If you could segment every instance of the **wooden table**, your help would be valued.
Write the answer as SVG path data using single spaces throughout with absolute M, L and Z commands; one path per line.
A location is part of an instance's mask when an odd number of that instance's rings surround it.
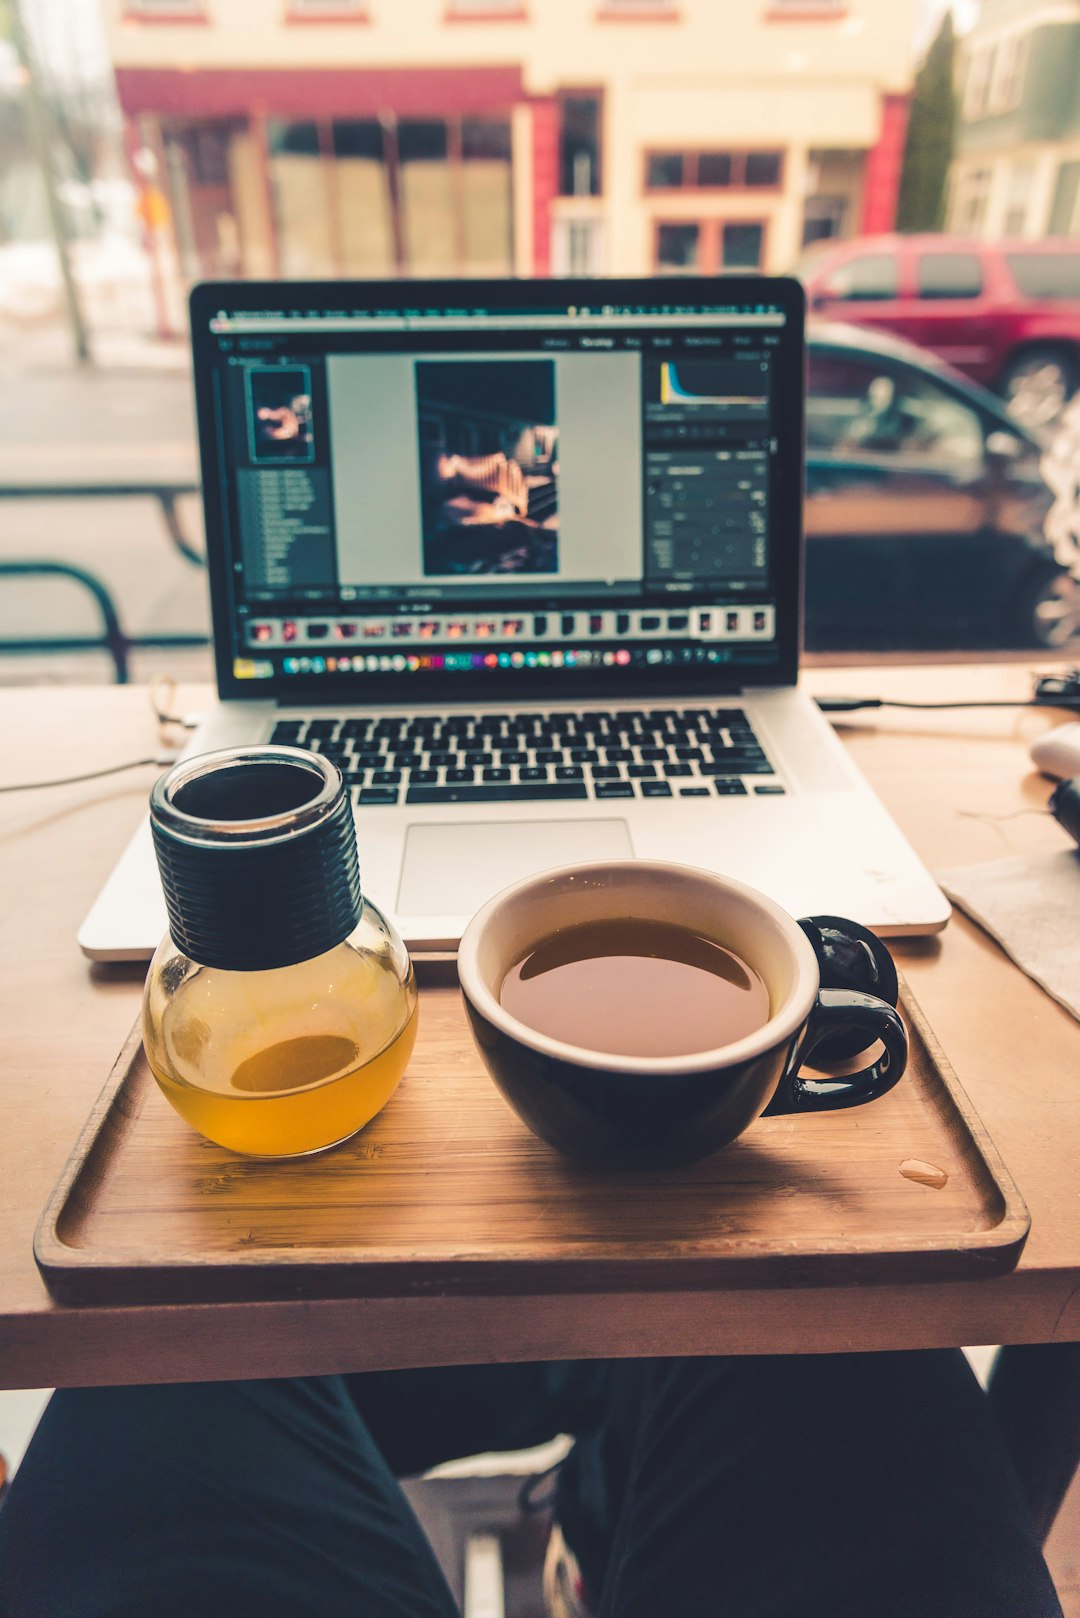
M 67 1309 L 51 1302 L 34 1265 L 31 1244 L 35 1222 L 137 1012 L 142 970 L 89 967 L 74 943 L 76 927 L 141 812 L 155 770 L 145 769 L 77 786 L 0 796 L 0 891 L 5 899 L 0 990 L 0 1387 L 271 1376 L 478 1360 L 669 1352 L 789 1352 L 1080 1340 L 1080 1025 L 1020 973 L 980 931 L 958 915 L 939 939 L 897 944 L 900 965 L 1031 1210 L 1032 1232 L 1016 1273 L 992 1280 L 810 1289 L 528 1298 L 418 1297 Z M 1006 710 L 921 713 L 886 710 L 851 716 L 842 729 L 854 755 L 932 868 L 1063 846 L 1064 836 L 1047 816 L 1015 812 L 1044 805 L 1049 786 L 1029 768 L 1028 742 L 1063 715 Z M 1 783 L 65 775 L 151 754 L 158 747 L 157 728 L 145 690 L 101 687 L 0 692 L 0 731 L 6 743 Z M 807 678 L 812 689 L 922 698 L 1025 696 L 1032 686 L 1029 666 L 815 669 Z M 181 712 L 207 699 L 199 690 L 182 693 Z

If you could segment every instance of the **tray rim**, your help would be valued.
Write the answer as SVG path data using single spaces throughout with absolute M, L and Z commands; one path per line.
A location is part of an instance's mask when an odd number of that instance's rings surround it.
M 556 1257 L 506 1245 L 497 1256 L 460 1251 L 413 1259 L 377 1247 L 360 1262 L 322 1244 L 308 1244 L 246 1253 L 171 1255 L 148 1248 L 138 1255 L 112 1255 L 66 1242 L 60 1232 L 70 1206 L 95 1177 L 125 1085 L 139 1060 L 142 1027 L 136 1019 L 72 1148 L 36 1225 L 33 1255 L 50 1295 L 59 1303 L 124 1307 L 145 1304 L 422 1297 L 440 1294 L 524 1296 L 882 1284 L 996 1276 L 1015 1268 L 1030 1230 L 1030 1214 L 1017 1185 L 902 977 L 899 1009 L 925 1048 L 940 1080 L 940 1094 L 958 1115 L 976 1178 L 980 1172 L 1001 1216 L 987 1227 L 942 1238 L 923 1234 L 902 1235 L 868 1253 L 855 1237 L 819 1237 L 813 1247 L 795 1253 L 778 1250 L 774 1239 L 740 1236 L 738 1252 L 695 1252 L 684 1243 L 654 1243 L 624 1257 L 565 1247 Z M 121 1302 L 115 1295 L 126 1281 L 129 1296 Z

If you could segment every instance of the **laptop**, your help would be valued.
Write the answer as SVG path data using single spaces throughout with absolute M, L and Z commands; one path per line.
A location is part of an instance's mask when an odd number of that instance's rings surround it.
M 801 633 L 804 352 L 804 297 L 795 280 L 759 277 L 713 279 L 201 284 L 191 294 L 192 341 L 218 697 L 185 752 L 279 741 L 328 753 L 342 770 L 354 800 L 363 887 L 416 952 L 453 950 L 470 915 L 497 890 L 530 873 L 570 862 L 627 857 L 669 859 L 728 873 L 766 892 L 794 914 L 844 913 L 883 934 L 927 933 L 945 926 L 949 905 L 797 680 Z M 80 929 L 79 945 L 94 960 L 147 958 L 167 927 L 147 826 L 141 825 Z

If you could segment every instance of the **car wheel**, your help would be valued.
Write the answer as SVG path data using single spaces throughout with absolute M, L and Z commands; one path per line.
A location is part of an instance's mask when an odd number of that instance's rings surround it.
M 1062 649 L 1080 641 L 1080 581 L 1064 569 L 1040 575 L 1025 596 L 1023 610 L 1017 614 L 1016 625 L 1025 642 L 1049 649 Z
M 1023 350 L 1008 362 L 1001 379 L 1001 391 L 1010 412 L 1023 426 L 1035 431 L 1052 426 L 1077 388 L 1080 378 L 1076 359 L 1068 350 L 1047 345 Z

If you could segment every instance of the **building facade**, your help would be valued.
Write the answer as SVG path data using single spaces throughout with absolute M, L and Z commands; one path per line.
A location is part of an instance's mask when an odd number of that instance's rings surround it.
M 134 171 L 144 192 L 143 218 L 168 234 L 183 277 L 637 273 L 790 268 L 810 241 L 892 228 L 910 85 L 913 0 L 105 0 L 107 28 Z
M 979 23 L 964 39 L 958 65 L 960 114 L 956 156 L 950 174 L 948 225 L 954 232 L 984 238 L 1080 237 L 1080 0 L 983 0 Z

